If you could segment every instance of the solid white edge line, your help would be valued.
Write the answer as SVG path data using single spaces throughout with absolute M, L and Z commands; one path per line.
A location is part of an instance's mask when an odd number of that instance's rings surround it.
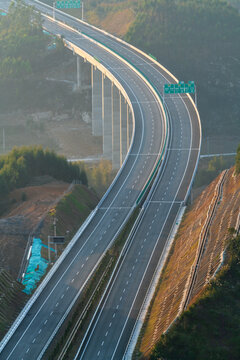
M 8 339 L 2 339 L 6 341 L 6 342 L 3 346 L 0 347 L 0 351 L 1 353 L 2 349 L 6 344 L 12 335 L 13 331 L 14 333 L 15 331 L 18 326 L 20 322 L 19 320 L 19 322 L 13 330 L 12 328 L 12 332 Z M 152 87 L 148 83 L 144 77 L 140 76 L 144 81 L 151 89 L 156 98 L 158 95 Z M 144 130 L 143 113 L 142 115 L 143 131 L 141 141 L 139 148 L 141 148 L 143 139 Z M 160 103 L 163 117 L 164 118 L 166 123 L 166 119 L 164 110 L 162 107 L 161 101 Z M 24 316 L 21 318 L 24 318 L 27 312 L 30 308 L 35 300 L 34 300 L 30 306 L 29 309 L 25 310 Z M 18 342 L 15 346 L 11 353 L 8 357 L 7 359 L 10 357 L 16 346 L 18 344 L 22 337 L 21 337 Z M 122 185 L 114 199 L 115 199 L 121 189 L 123 185 L 122 183 Z M 58 282 L 48 297 L 50 296 L 52 292 L 55 288 L 59 282 L 58 280 Z M 139 103 L 138 105 L 139 107 L 142 114 L 142 112 L 141 107 Z M 127 177 L 124 182 L 124 184 L 128 177 L 131 172 L 130 171 Z M 133 66 L 133 71 L 137 73 L 136 68 L 135 70 Z M 137 159 L 138 158 L 136 158 L 133 165 L 134 165 Z M 34 320 L 36 316 L 39 313 L 37 313 L 34 318 L 33 320 Z M 45 304 L 46 300 L 45 301 L 42 305 L 42 306 Z M 133 95 L 135 96 L 135 95 L 132 90 Z M 158 158 L 155 163 L 156 164 L 158 160 Z M 46 275 L 46 277 L 44 280 L 48 277 Z M 33 294 L 35 295 L 37 291 Z M 58 330 L 59 327 L 57 327 L 57 331 Z M 129 64 L 126 61 L 127 65 Z M 56 271 L 56 267 L 55 270 L 53 273 Z M 115 55 L 114 51 L 113 54 Z M 56 331 L 55 331 L 54 336 L 56 332 Z M 51 271 L 53 269 L 52 267 Z M 51 272 L 47 273 L 50 274 L 50 273 Z M 41 286 L 43 284 L 42 282 Z M 30 301 L 32 299 L 31 297 Z M 13 326 L 15 324 L 14 322 Z M 96 213 L 96 208 L 95 211 Z M 70 250 L 69 248 L 69 250 L 68 253 Z M 58 259 L 59 260 L 61 257 Z M 20 314 L 19 317 L 21 314 L 20 312 Z M 53 338 L 52 336 L 51 339 Z M 2 346 L 2 341 L 1 344 Z
M 115 354 L 117 350 L 119 342 L 120 342 L 121 338 L 126 326 L 134 304 L 140 288 L 143 280 L 147 271 L 148 267 L 156 248 L 158 241 L 157 241 L 155 245 L 150 258 L 148 264 L 146 268 L 140 284 L 138 288 L 138 290 L 134 299 L 126 320 L 120 335 L 114 352 L 112 356 L 111 360 L 113 360 Z M 171 205 L 168 213 L 159 235 L 159 238 L 167 221 L 169 215 L 173 206 L 175 200 L 177 196 L 179 190 L 181 186 L 187 170 L 189 163 L 191 152 L 192 151 L 189 151 L 187 164 L 185 168 L 184 173 L 181 180 L 175 195 L 172 205 Z M 191 148 L 192 146 L 193 137 L 192 134 L 192 125 L 191 127 Z M 152 278 L 151 282 L 151 284 L 153 280 Z

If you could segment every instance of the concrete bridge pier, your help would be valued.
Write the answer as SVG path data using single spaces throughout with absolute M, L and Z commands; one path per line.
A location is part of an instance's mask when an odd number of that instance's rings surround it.
M 116 86 L 112 86 L 112 165 L 113 169 L 118 169 L 121 167 L 122 163 L 122 139 L 121 126 L 122 128 L 121 119 L 122 119 L 121 114 L 121 96 L 120 92 Z
M 114 86 L 110 80 L 106 77 L 104 77 L 103 80 L 103 113 L 102 111 L 103 119 L 103 157 L 109 160 L 112 160 L 112 120 L 113 122 L 112 115 L 112 87 Z
M 76 56 L 76 90 L 90 89 L 91 87 L 91 80 L 90 76 L 91 72 L 91 66 L 86 60 L 81 57 L 77 55 Z
M 103 136 L 103 157 L 112 161 L 112 167 L 116 170 L 120 168 L 127 154 L 130 144 L 133 129 L 132 126 L 132 115 L 128 104 L 119 90 L 112 82 L 109 78 L 108 78 L 95 67 L 91 64 L 92 105 L 92 132 L 93 136 Z
M 103 92 L 103 78 L 102 73 L 91 65 L 91 69 L 92 89 L 92 132 L 93 136 L 102 136 L 103 134 L 103 122 L 102 113 L 103 111 L 102 106 L 103 100 L 102 102 Z

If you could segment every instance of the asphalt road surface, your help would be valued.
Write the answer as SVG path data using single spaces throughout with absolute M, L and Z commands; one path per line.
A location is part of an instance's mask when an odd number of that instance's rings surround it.
M 136 73 L 110 53 L 77 33 L 46 20 L 45 25 L 51 32 L 63 34 L 65 38 L 99 59 L 112 73 L 124 87 L 133 105 L 135 117 L 135 137 L 128 160 L 108 195 L 100 205 L 94 217 L 42 291 L 0 353 L 0 359 L 40 359 L 68 312 L 80 294 L 86 282 L 122 224 L 132 210 L 138 197 L 162 152 L 166 130 L 162 112 L 157 99 L 149 88 Z M 80 350 L 79 358 L 90 359 L 122 359 L 139 310 L 177 213 L 185 197 L 194 172 L 199 153 L 201 132 L 197 114 L 189 98 L 177 96 L 169 97 L 165 100 L 170 116 L 171 129 L 167 160 L 154 193 L 146 207 L 142 220 L 104 305 L 100 310 L 84 346 Z M 158 91 L 162 93 L 163 84 L 170 81 L 175 83 L 170 74 L 149 59 L 135 50 L 102 33 L 64 15 L 60 18 L 56 14 L 57 19 L 64 21 L 97 40 L 102 42 L 133 64 L 147 77 Z

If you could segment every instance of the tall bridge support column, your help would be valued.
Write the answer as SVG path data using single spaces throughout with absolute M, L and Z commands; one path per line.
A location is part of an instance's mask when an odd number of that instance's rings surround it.
M 81 57 L 77 55 L 76 56 L 76 90 L 89 89 L 91 88 L 91 82 L 90 75 L 88 75 L 92 72 L 90 70 L 91 66 L 86 60 Z
M 103 132 L 102 119 L 102 95 L 103 97 L 102 90 L 102 74 L 99 70 L 95 69 L 94 68 L 92 64 L 91 68 L 92 82 L 92 132 L 93 136 L 102 136 Z
M 122 163 L 122 145 L 121 126 L 121 96 L 119 90 L 115 87 L 117 86 L 112 86 L 112 165 L 113 169 L 118 169 L 121 167 Z
M 129 137 L 128 133 L 129 133 L 128 114 L 128 105 L 124 97 L 122 95 L 121 97 L 121 114 L 122 132 L 122 160 L 123 162 L 125 158 L 129 147 L 129 143 L 128 139 Z
M 81 60 L 79 56 L 77 54 L 77 89 L 80 89 L 81 85 L 81 78 L 80 76 L 82 72 L 81 70 L 80 72 L 80 62 Z
M 106 77 L 104 78 L 103 79 L 103 95 L 104 93 L 103 100 L 103 150 L 103 154 L 104 158 L 111 160 L 112 160 L 112 87 L 114 86 L 110 80 Z

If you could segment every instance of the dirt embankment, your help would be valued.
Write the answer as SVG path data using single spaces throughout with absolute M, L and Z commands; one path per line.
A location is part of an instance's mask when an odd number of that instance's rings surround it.
M 133 23 L 136 17 L 136 8 L 137 0 L 128 0 L 118 3 L 105 3 L 99 4 L 99 6 L 93 10 L 86 12 L 87 21 L 96 26 L 107 31 L 108 32 L 122 38 L 124 37 Z
M 148 356 L 152 348 L 178 315 L 180 315 L 182 303 L 189 285 L 190 274 L 197 255 L 199 240 L 201 237 L 201 232 L 206 222 L 214 202 L 214 197 L 217 191 L 222 175 L 221 173 L 202 193 L 189 208 L 180 227 L 161 277 L 143 332 L 141 340 L 138 348 L 144 356 Z M 223 252 L 225 247 L 226 241 L 229 237 L 228 228 L 236 226 L 237 220 L 240 210 L 240 175 L 234 176 L 234 167 L 227 173 L 222 190 L 222 195 L 218 203 L 215 215 L 211 224 L 199 265 L 198 266 L 198 271 L 189 303 L 192 304 L 200 295 L 204 287 L 215 273 L 223 259 Z
M 68 189 L 69 184 L 55 180 L 49 177 L 42 177 L 41 182 L 46 182 L 40 185 L 39 180 L 34 185 L 13 191 L 10 195 L 12 201 L 12 205 L 8 212 L 0 217 L 0 267 L 6 270 L 16 279 L 18 274 L 29 236 L 33 231 L 38 232 L 38 227 L 40 230 L 41 221 L 50 208 L 54 205 L 57 199 L 62 196 L 64 192 Z
M 24 254 L 26 248 L 32 239 L 32 235 L 39 237 L 45 245 L 48 245 L 48 235 L 53 235 L 53 220 L 54 216 L 51 215 L 53 208 L 57 222 L 57 234 L 65 236 L 66 240 L 65 244 L 58 247 L 58 255 L 62 252 L 69 241 L 91 211 L 95 207 L 99 200 L 95 194 L 83 185 L 71 185 L 54 179 L 48 176 L 43 176 L 34 179 L 31 185 L 27 187 L 13 191 L 10 195 L 12 202 L 11 208 L 0 219 L 0 338 L 4 335 L 13 321 L 28 299 L 28 296 L 22 292 L 24 286 L 15 280 L 17 278 Z M 42 248 L 42 256 L 48 260 L 48 252 L 46 248 Z M 57 259 L 55 255 L 50 258 L 52 263 Z
M 135 18 L 135 14 L 133 10 L 130 8 L 127 9 L 119 10 L 113 13 L 108 14 L 103 20 L 99 22 L 100 27 L 112 34 L 114 34 L 119 37 L 124 37 L 128 31 Z

